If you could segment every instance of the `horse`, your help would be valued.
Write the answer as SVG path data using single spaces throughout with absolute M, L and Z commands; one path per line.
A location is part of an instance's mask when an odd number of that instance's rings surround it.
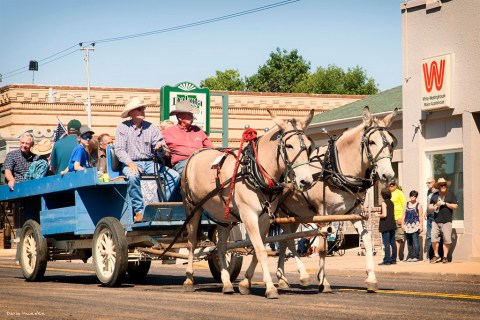
M 202 211 L 207 212 L 208 217 L 218 224 L 218 238 L 217 247 L 224 293 L 233 293 L 234 291 L 226 265 L 225 257 L 226 249 L 226 240 L 233 223 L 243 222 L 247 233 L 255 251 L 255 256 L 261 264 L 266 288 L 266 298 L 278 298 L 278 292 L 269 273 L 266 251 L 263 242 L 269 229 L 269 216 L 276 208 L 279 196 L 283 191 L 284 181 L 288 179 L 299 191 L 304 191 L 310 187 L 313 181 L 309 163 L 309 154 L 312 144 L 303 131 L 313 119 L 314 109 L 303 120 L 292 119 L 285 121 L 268 112 L 276 125 L 262 137 L 252 139 L 246 148 L 242 150 L 243 140 L 238 153 L 207 149 L 201 149 L 188 158 L 181 180 L 184 197 L 184 205 L 187 217 L 186 227 L 188 232 L 188 258 L 185 281 L 183 286 L 186 291 L 194 291 L 193 266 L 193 253 L 197 244 L 197 232 Z M 253 276 L 253 272 L 245 274 L 249 282 Z M 245 293 L 241 286 L 239 291 Z
M 316 152 L 311 157 L 311 167 L 315 182 L 311 188 L 303 193 L 296 190 L 285 189 L 284 200 L 279 208 L 280 216 L 304 216 L 342 214 L 353 213 L 359 211 L 365 197 L 366 190 L 379 180 L 385 184 L 395 176 L 391 163 L 393 151 L 396 145 L 396 139 L 387 129 L 392 123 L 397 112 L 397 108 L 381 120 L 372 117 L 368 107 L 363 109 L 363 123 L 344 132 L 335 143 L 332 137 L 328 147 L 317 148 Z M 366 253 L 366 267 L 367 277 L 365 283 L 369 292 L 378 291 L 378 283 L 375 275 L 371 237 L 366 226 L 365 219 L 352 223 L 362 239 Z M 331 288 L 325 276 L 325 259 L 327 251 L 326 239 L 319 239 L 319 269 L 317 273 L 317 278 L 319 282 L 319 292 L 332 292 Z M 310 283 L 308 274 L 295 249 L 295 241 L 291 240 L 285 242 L 294 256 L 300 276 L 300 282 L 304 287 Z M 285 252 L 286 248 L 283 244 L 280 251 L 277 269 L 278 287 L 284 289 L 289 287 L 284 271 Z M 285 232 L 295 232 L 298 225 L 281 225 Z

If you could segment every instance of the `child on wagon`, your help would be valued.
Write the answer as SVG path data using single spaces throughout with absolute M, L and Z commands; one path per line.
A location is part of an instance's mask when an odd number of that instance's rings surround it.
M 68 172 L 72 172 L 86 169 L 92 167 L 89 155 L 87 151 L 87 148 L 89 144 L 90 140 L 92 140 L 94 132 L 90 130 L 90 128 L 86 126 L 82 126 L 79 131 L 78 138 L 79 143 L 74 149 L 70 158 L 69 165 L 66 169 L 61 172 L 61 176 Z

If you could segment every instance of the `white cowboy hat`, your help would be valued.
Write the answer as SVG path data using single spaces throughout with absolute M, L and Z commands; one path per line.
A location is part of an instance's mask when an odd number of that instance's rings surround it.
M 172 110 L 169 114 L 169 116 L 175 115 L 179 113 L 188 113 L 197 114 L 199 113 L 199 109 L 193 105 L 192 105 L 190 101 L 186 100 L 184 100 L 177 102 L 175 105 L 175 110 Z
M 36 155 L 43 155 L 50 154 L 52 150 L 53 146 L 49 139 L 42 139 L 39 143 L 34 145 L 30 150 L 30 152 Z
M 139 99 L 140 98 L 134 97 L 126 104 L 124 109 L 121 114 L 121 118 L 125 118 L 128 117 L 129 112 L 140 107 L 145 106 L 147 105 Z

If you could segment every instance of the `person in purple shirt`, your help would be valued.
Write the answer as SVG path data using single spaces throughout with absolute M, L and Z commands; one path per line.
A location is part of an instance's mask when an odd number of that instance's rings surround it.
M 127 190 L 129 194 L 134 214 L 134 222 L 141 222 L 143 217 L 144 203 L 141 190 L 140 177 L 141 173 L 154 174 L 155 170 L 155 165 L 153 159 L 156 152 L 160 158 L 165 155 L 165 142 L 159 128 L 151 123 L 145 120 L 145 110 L 146 106 L 139 98 L 132 98 L 126 105 L 121 114 L 122 119 L 129 117 L 132 119 L 121 122 L 116 128 L 115 152 L 119 160 L 123 165 L 123 174 L 126 176 L 128 184 Z M 175 171 L 160 164 L 160 177 L 164 179 L 163 183 L 165 192 L 163 201 L 169 201 L 180 180 L 179 174 Z

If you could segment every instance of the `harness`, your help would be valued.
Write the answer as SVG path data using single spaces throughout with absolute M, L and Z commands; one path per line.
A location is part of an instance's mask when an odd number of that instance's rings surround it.
M 270 205 L 275 199 L 279 195 L 283 192 L 287 178 L 294 182 L 295 180 L 295 174 L 294 169 L 302 165 L 309 164 L 309 162 L 294 163 L 300 154 L 307 149 L 304 139 L 305 134 L 302 130 L 298 130 L 292 122 L 293 130 L 285 131 L 279 131 L 276 138 L 278 141 L 276 154 L 277 164 L 281 158 L 286 168 L 285 172 L 278 181 L 268 175 L 258 160 L 258 150 L 260 139 L 265 137 L 256 138 L 256 132 L 252 129 L 247 129 L 242 136 L 242 146 L 244 139 L 247 135 L 252 137 L 248 144 L 244 149 L 240 148 L 237 156 L 233 151 L 229 150 L 226 151 L 222 160 L 217 164 L 217 168 L 215 176 L 216 184 L 216 188 L 211 191 L 198 203 L 194 202 L 189 186 L 188 178 L 186 173 L 192 157 L 206 149 L 195 152 L 187 161 L 184 172 L 183 178 L 186 192 L 185 197 L 185 202 L 192 208 L 190 215 L 201 209 L 204 204 L 214 196 L 219 195 L 226 206 L 226 219 L 228 216 L 229 210 L 229 203 L 236 180 L 241 179 L 252 188 L 260 191 L 265 196 L 269 198 L 262 203 L 263 210 L 262 214 L 266 212 L 270 213 Z M 220 181 L 220 172 L 225 159 L 229 156 L 234 156 L 236 159 L 236 165 L 232 177 L 223 182 Z M 288 159 L 286 151 L 288 140 L 295 136 L 299 137 L 300 149 L 291 161 Z M 229 196 L 226 200 L 220 194 L 229 184 L 231 188 Z M 238 214 L 230 212 L 238 221 L 240 221 Z M 216 220 L 216 223 L 222 224 Z

